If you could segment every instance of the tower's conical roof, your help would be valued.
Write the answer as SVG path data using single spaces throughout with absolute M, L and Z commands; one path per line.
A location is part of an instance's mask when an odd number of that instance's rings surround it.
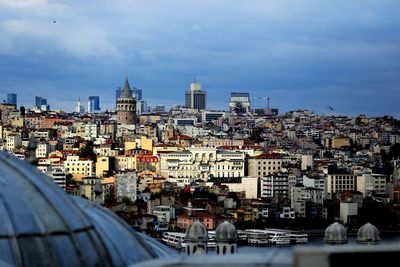
M 122 89 L 121 94 L 119 98 L 133 98 L 130 85 L 128 79 L 128 77 L 126 76 L 123 88 Z

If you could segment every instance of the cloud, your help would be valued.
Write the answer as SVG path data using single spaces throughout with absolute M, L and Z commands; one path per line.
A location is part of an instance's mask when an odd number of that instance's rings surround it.
M 295 1 L 237 0 L 195 0 L 191 1 L 173 0 L 132 0 L 110 1 L 106 0 L 66 1 L 25 0 L 20 1 L 0 0 L 0 86 L 21 88 L 32 81 L 39 81 L 44 84 L 50 83 L 54 91 L 71 90 L 70 105 L 75 106 L 75 94 L 100 94 L 112 105 L 115 87 L 121 85 L 125 71 L 129 71 L 133 84 L 144 89 L 144 96 L 158 103 L 183 103 L 183 93 L 194 76 L 198 76 L 208 91 L 208 103 L 214 106 L 226 107 L 230 90 L 244 91 L 248 90 L 259 95 L 276 94 L 285 108 L 295 108 L 304 104 L 318 106 L 318 101 L 329 98 L 339 103 L 341 99 L 333 98 L 329 88 L 362 96 L 366 109 L 387 111 L 388 107 L 381 103 L 371 104 L 376 98 L 382 102 L 393 103 L 393 99 L 400 101 L 399 96 L 393 95 L 400 82 L 397 74 L 400 70 L 400 37 L 396 34 L 400 29 L 400 22 L 397 12 L 400 2 L 387 0 L 358 2 L 305 0 Z M 341 101 L 347 105 L 343 110 L 359 111 L 349 102 Z M 36 90 L 40 90 L 38 83 L 34 82 Z M 383 96 L 377 98 L 374 92 Z M 63 106 L 69 100 L 63 99 Z
M 45 0 L 0 0 L 0 6 L 2 5 L 7 7 L 18 8 L 22 8 L 39 7 L 43 7 L 47 5 L 49 1 Z

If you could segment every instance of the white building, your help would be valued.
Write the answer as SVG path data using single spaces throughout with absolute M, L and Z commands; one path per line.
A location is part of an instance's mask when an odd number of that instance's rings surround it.
M 87 123 L 85 126 L 84 130 L 85 132 L 84 136 L 85 140 L 89 140 L 93 141 L 97 139 L 95 138 L 98 138 L 99 134 L 99 128 L 100 130 L 99 124 L 95 123 Z
M 265 198 L 266 197 L 271 198 L 269 197 L 285 198 L 289 198 L 289 178 L 287 173 L 275 173 L 277 174 L 272 174 L 266 177 L 261 178 L 261 197 Z
M 207 182 L 206 185 L 210 187 L 214 184 L 219 184 L 224 185 L 228 187 L 230 192 L 245 192 L 245 198 L 257 198 L 258 188 L 258 178 L 254 177 L 226 177 L 224 178 L 220 177 L 218 178 L 214 178 L 213 177 L 212 182 Z
M 50 145 L 47 143 L 38 143 L 37 146 L 35 153 L 36 154 L 36 158 L 47 158 L 48 154 L 52 151 L 50 151 Z
M 158 230 L 163 231 L 168 230 L 168 226 L 171 220 L 171 219 L 175 218 L 175 210 L 173 207 L 169 206 L 164 206 L 160 205 L 158 206 L 154 206 L 153 213 L 153 215 L 157 216 L 158 226 Z
M 65 171 L 64 167 L 60 166 L 50 166 L 47 168 L 46 175 L 48 176 L 58 185 L 64 190 L 65 190 L 66 186 L 67 173 Z
M 191 178 L 207 180 L 211 177 L 244 177 L 244 154 L 239 152 L 225 151 L 220 151 L 215 148 L 196 148 L 194 147 L 187 150 L 168 153 L 160 153 L 160 167 L 161 175 L 170 179 L 170 180 L 182 178 L 190 179 Z
M 22 145 L 21 135 L 12 134 L 10 135 L 8 135 L 6 139 L 6 148 L 8 151 L 12 151 Z

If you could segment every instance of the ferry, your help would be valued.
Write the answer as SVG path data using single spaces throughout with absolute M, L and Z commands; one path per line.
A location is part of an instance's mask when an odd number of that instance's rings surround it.
M 269 230 L 251 229 L 247 229 L 249 230 L 245 230 L 248 235 L 247 239 L 249 244 L 260 245 L 286 245 L 290 244 L 290 240 L 289 236 L 285 233 L 281 231 L 277 230 Z
M 182 247 L 180 248 L 184 248 L 188 245 L 187 244 L 185 240 L 184 241 L 185 233 L 177 232 L 164 232 L 161 240 L 166 244 L 173 247 L 177 248 Z M 215 235 L 215 231 L 209 233 L 209 240 L 207 244 L 208 249 L 209 248 L 215 248 L 216 244 L 214 239 Z
M 270 231 L 275 231 L 284 233 L 289 237 L 290 241 L 290 243 L 295 244 L 304 244 L 308 242 L 308 235 L 305 233 L 301 231 L 288 230 L 284 229 L 274 229 L 268 228 L 270 229 L 264 229 Z

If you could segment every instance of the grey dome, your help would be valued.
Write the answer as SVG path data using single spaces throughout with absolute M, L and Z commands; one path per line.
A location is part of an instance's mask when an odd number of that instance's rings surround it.
M 236 242 L 237 240 L 237 233 L 236 228 L 234 225 L 227 221 L 225 221 L 219 225 L 216 229 L 215 240 L 217 242 Z
M 373 225 L 369 223 L 367 223 L 365 224 L 359 228 L 357 235 L 357 242 L 362 243 L 378 243 L 380 240 L 379 231 L 376 226 Z
M 147 259 L 152 259 L 156 255 L 143 245 L 146 241 L 128 232 L 126 226 L 108 213 L 96 208 L 83 208 L 79 205 L 50 179 L 38 171 L 35 167 L 4 152 L 0 152 L 0 207 L 0 262 L 14 266 L 118 266 L 121 262 L 132 263 Z M 128 261 L 125 254 L 129 250 L 129 254 L 137 254 L 131 257 L 132 261 Z M 126 250 L 116 246 L 117 241 L 126 246 Z M 115 233 L 124 233 L 125 236 L 114 236 Z M 103 231 L 107 224 L 108 235 Z M 99 226 L 104 223 L 104 228 Z
M 324 241 L 325 243 L 334 244 L 340 244 L 347 243 L 347 231 L 345 227 L 339 223 L 337 222 L 335 222 L 326 228 L 325 233 L 325 237 Z
M 185 236 L 185 240 L 189 242 L 207 242 L 209 238 L 208 235 L 207 229 L 204 224 L 199 221 L 195 221 L 187 228 Z

